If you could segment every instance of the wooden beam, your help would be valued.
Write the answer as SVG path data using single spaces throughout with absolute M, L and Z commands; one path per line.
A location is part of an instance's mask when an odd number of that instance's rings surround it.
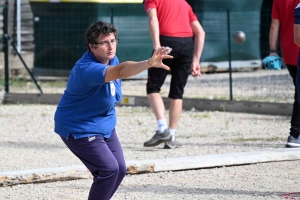
M 270 151 L 263 151 L 245 152 L 225 154 L 220 154 L 208 155 L 185 157 L 160 160 L 156 160 L 154 168 L 154 172 L 169 171 L 194 169 L 205 168 L 219 167 L 226 166 L 233 166 L 249 164 L 257 163 L 272 162 L 283 161 L 296 160 L 300 160 L 300 149 L 289 149 L 283 148 L 285 149 L 281 149 Z
M 126 161 L 127 170 L 127 174 L 133 174 L 150 173 L 166 171 L 186 170 L 195 169 L 211 168 L 215 167 L 230 166 L 242 165 L 255 163 L 274 162 L 283 161 L 300 160 L 300 149 L 288 149 L 285 148 L 281 149 L 266 151 L 242 152 L 238 153 L 220 154 L 203 155 L 187 157 L 182 157 L 166 159 L 138 160 Z M 92 178 L 86 167 L 82 165 L 77 166 L 63 167 L 39 169 L 16 171 L 0 172 L 0 186 L 7 186 L 19 184 L 45 182 L 60 181 Z
M 86 170 L 85 166 L 77 165 L 79 166 L 60 167 L 54 168 L 38 169 L 26 170 L 18 171 L 0 172 L 0 187 L 15 185 L 19 184 L 36 183 L 41 183 L 59 181 L 63 181 L 79 179 L 84 179 L 91 178 L 91 176 L 87 169 Z

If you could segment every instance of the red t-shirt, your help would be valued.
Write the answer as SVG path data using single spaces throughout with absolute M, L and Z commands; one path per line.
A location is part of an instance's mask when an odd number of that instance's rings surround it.
M 300 0 L 274 0 L 273 4 L 272 13 L 272 19 L 278 19 L 280 23 L 280 30 L 279 34 L 280 38 L 280 45 L 282 53 L 283 58 L 286 64 L 295 65 L 297 65 L 298 53 L 299 49 L 298 47 L 294 42 L 293 32 L 294 22 L 294 11 L 297 5 L 300 1 Z
M 157 15 L 159 23 L 160 35 L 178 37 L 190 37 L 194 35 L 191 28 L 190 23 L 198 19 L 192 10 L 191 6 L 184 0 L 145 0 L 144 7 L 147 13 L 149 9 L 155 8 L 157 11 Z

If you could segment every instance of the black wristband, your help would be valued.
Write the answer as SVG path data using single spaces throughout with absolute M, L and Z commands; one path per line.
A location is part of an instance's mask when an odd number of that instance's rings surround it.
M 277 50 L 273 49 L 270 49 L 270 53 L 277 53 Z

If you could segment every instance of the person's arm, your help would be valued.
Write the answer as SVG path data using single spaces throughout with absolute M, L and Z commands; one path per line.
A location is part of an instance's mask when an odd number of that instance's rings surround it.
M 294 11 L 294 41 L 296 45 L 300 47 L 300 2 L 296 7 Z
M 155 8 L 151 8 L 147 13 L 148 17 L 148 22 L 149 30 L 153 45 L 154 50 L 155 49 L 159 48 L 161 44 L 160 45 L 159 34 L 159 22 L 157 16 L 157 10 Z
M 277 53 L 278 39 L 279 33 L 280 21 L 277 19 L 272 19 L 272 20 L 269 33 L 269 43 L 270 51 L 270 55 L 278 55 Z
M 201 25 L 198 20 L 191 22 L 191 24 L 192 30 L 194 34 L 194 49 L 192 61 L 191 66 L 191 73 L 193 77 L 201 76 L 200 63 L 200 57 L 201 57 L 204 45 L 205 37 L 205 33 Z
M 295 44 L 299 46 L 300 48 L 300 24 L 294 24 L 294 40 Z
M 147 60 L 138 62 L 131 61 L 127 61 L 123 62 L 118 65 L 114 66 L 111 66 L 107 69 L 105 77 L 105 83 L 109 82 L 113 80 L 127 78 L 138 74 L 147 69 L 151 67 L 162 68 L 166 70 L 167 70 L 171 69 L 166 65 L 162 63 L 163 58 L 164 59 L 173 58 L 173 56 L 167 54 L 168 50 L 169 49 L 160 48 L 159 49 L 155 49 L 152 55 L 152 57 Z

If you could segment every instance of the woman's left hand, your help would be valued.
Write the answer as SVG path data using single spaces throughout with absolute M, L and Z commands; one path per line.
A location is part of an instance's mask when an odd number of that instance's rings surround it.
M 162 68 L 167 70 L 171 70 L 170 69 L 167 65 L 163 64 L 162 60 L 165 59 L 171 59 L 174 57 L 168 54 L 172 49 L 168 47 L 169 48 L 160 47 L 162 48 L 155 49 L 153 53 L 151 58 L 148 61 L 151 66 L 157 68 Z

